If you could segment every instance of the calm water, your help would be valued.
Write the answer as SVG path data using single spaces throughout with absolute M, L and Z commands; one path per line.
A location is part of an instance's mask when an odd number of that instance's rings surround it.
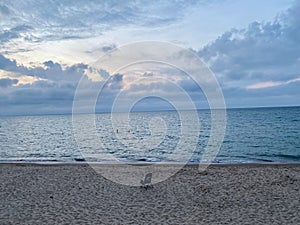
M 127 120 L 124 115 L 120 114 L 120 120 L 117 124 L 118 133 L 116 134 L 111 126 L 111 114 L 97 114 L 95 120 L 97 136 L 90 135 L 90 127 L 86 122 L 92 115 L 77 115 L 82 134 L 78 146 L 74 137 L 71 115 L 29 116 L 0 117 L 0 161 L 75 162 L 83 158 L 88 161 L 111 161 L 112 157 L 117 160 L 129 162 L 142 161 L 169 162 L 174 149 L 181 139 L 181 125 L 177 111 L 171 112 L 147 112 L 130 114 L 129 128 L 125 126 Z M 292 107 L 290 108 L 232 109 L 227 110 L 227 125 L 225 137 L 221 148 L 214 162 L 219 163 L 269 162 L 300 162 L 300 107 Z M 201 109 L 198 113 L 201 124 L 201 129 L 195 150 L 192 146 L 188 151 L 179 152 L 175 161 L 182 161 L 180 156 L 191 155 L 189 162 L 200 162 L 210 134 L 210 111 Z M 162 118 L 157 124 L 155 132 L 151 131 L 149 124 L 152 118 Z M 189 147 L 190 142 L 186 141 L 185 146 Z M 191 125 L 190 134 L 194 132 Z M 160 140 L 157 144 L 155 140 Z

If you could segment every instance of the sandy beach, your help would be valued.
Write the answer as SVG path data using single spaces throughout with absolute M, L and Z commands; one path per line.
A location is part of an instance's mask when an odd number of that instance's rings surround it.
M 0 164 L 0 199 L 0 224 L 296 224 L 300 224 L 300 164 L 290 165 L 245 164 L 239 165 L 212 165 L 206 171 L 199 173 L 197 166 L 190 165 L 185 167 L 176 174 L 163 182 L 156 184 L 151 188 L 132 187 L 114 183 L 98 174 L 88 165 L 48 165 L 26 164 Z M 110 165 L 100 165 L 105 168 Z

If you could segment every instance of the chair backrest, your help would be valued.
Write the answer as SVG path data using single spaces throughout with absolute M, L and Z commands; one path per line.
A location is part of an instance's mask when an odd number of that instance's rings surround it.
M 152 173 L 148 173 L 145 178 L 145 184 L 151 184 L 152 177 Z
M 141 184 L 146 185 L 151 184 L 152 177 L 152 173 L 148 173 L 148 175 L 147 173 L 144 179 L 145 180 L 141 180 Z

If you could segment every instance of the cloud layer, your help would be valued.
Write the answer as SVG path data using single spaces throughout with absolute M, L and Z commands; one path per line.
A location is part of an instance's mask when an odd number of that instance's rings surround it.
M 233 89 L 240 90 L 240 93 L 245 92 L 249 98 L 258 97 L 256 92 L 251 91 L 258 88 L 260 90 L 271 87 L 288 86 L 285 88 L 295 88 L 300 91 L 300 14 L 298 13 L 300 9 L 300 4 L 295 4 L 293 7 L 280 15 L 273 22 L 253 22 L 245 29 L 233 29 L 225 33 L 216 40 L 203 48 L 198 53 L 203 60 L 208 63 L 217 76 L 223 87 L 225 94 L 229 99 L 237 96 L 231 96 Z M 278 95 L 273 89 L 269 89 L 268 92 L 264 92 L 267 98 Z M 300 96 L 298 91 L 298 96 L 289 96 L 294 100 L 294 104 L 300 104 L 299 100 L 296 99 Z M 286 95 L 283 100 L 279 100 L 278 104 L 284 104 Z M 260 105 L 261 98 L 257 98 L 257 103 L 254 105 Z M 273 100 L 270 104 L 276 104 Z
M 300 105 L 300 13 L 300 4 L 296 4 L 277 16 L 272 22 L 254 22 L 244 29 L 233 29 L 226 32 L 218 38 L 199 50 L 192 50 L 197 54 L 208 64 L 217 77 L 223 89 L 228 107 L 270 106 L 277 105 Z M 199 87 L 188 77 L 177 71 L 155 66 L 134 71 L 120 73 L 112 75 L 105 71 L 92 68 L 85 63 L 80 63 L 68 65 L 63 64 L 54 59 L 45 61 L 42 65 L 29 67 L 22 64 L 22 61 L 11 60 L 4 53 L 0 55 L 0 98 L 1 114 L 71 113 L 73 99 L 79 79 L 84 79 L 86 86 L 85 97 L 89 99 L 90 90 L 99 86 L 106 75 L 110 76 L 98 101 L 97 111 L 108 111 L 111 107 L 114 99 L 120 90 L 125 91 L 128 97 L 142 93 L 164 93 L 176 98 L 176 93 L 162 78 L 172 81 L 185 90 L 189 94 L 199 107 L 206 105 L 205 98 Z M 0 2 L 0 44 L 4 46 L 9 50 L 15 45 L 14 41 L 22 39 L 25 43 L 41 43 L 46 41 L 51 49 L 51 43 L 56 40 L 79 39 L 85 41 L 87 37 L 98 35 L 108 30 L 118 29 L 134 25 L 141 27 L 166 27 L 181 19 L 194 4 L 208 4 L 207 1 L 177 1 L 173 5 L 167 1 L 156 3 L 149 1 L 131 1 L 127 2 L 103 1 L 44 1 L 32 0 L 19 2 L 5 0 Z M 94 54 L 95 51 L 108 52 L 119 44 L 111 43 L 91 51 L 87 50 L 87 54 Z M 137 82 L 139 77 L 149 78 L 149 82 Z M 156 110 L 155 101 L 151 100 L 151 108 Z M 19 51 L 29 51 L 25 44 Z M 149 109 L 147 100 L 147 104 L 143 104 L 145 109 Z M 158 104 L 157 109 L 165 107 Z
M 167 25 L 173 23 L 182 17 L 186 8 L 194 5 L 205 4 L 209 1 L 186 1 L 180 0 L 173 3 L 166 1 L 161 1 L 157 2 L 141 0 L 135 1 L 91 1 L 79 0 L 74 2 L 70 0 L 62 1 L 53 0 L 49 1 L 32 0 L 22 1 L 3 0 L 0 4 L 0 14 L 1 24 L 3 28 L 0 32 L 0 37 L 1 41 L 5 41 L 22 36 L 31 41 L 40 41 L 45 40 L 81 38 L 95 35 L 107 30 L 119 28 L 121 26 L 130 26 L 134 25 L 145 26 Z

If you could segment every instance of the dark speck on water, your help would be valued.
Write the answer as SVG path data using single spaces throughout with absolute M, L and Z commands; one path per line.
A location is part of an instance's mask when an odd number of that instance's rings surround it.
M 76 158 L 73 160 L 80 162 L 82 162 L 86 160 L 83 158 Z

